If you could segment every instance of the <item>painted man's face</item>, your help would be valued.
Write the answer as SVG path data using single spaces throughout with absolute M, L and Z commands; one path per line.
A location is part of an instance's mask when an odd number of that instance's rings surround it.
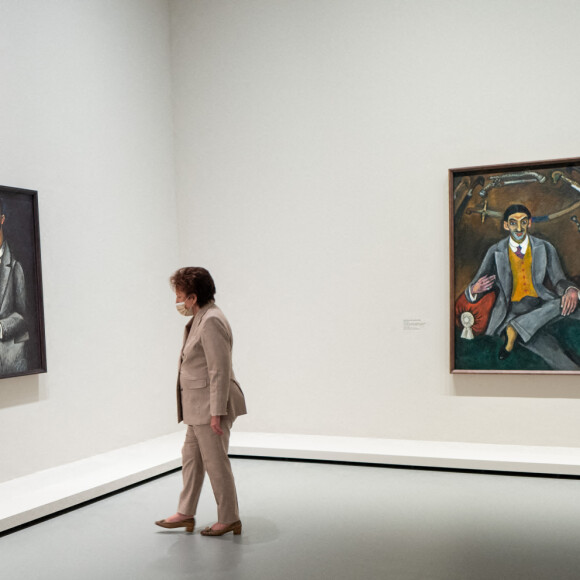
M 510 215 L 507 221 L 504 221 L 504 229 L 508 231 L 512 239 L 520 245 L 526 237 L 530 224 L 530 220 L 525 213 L 515 213 Z

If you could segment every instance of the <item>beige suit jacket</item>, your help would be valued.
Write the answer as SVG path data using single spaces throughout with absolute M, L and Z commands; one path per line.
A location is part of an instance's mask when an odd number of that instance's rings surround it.
M 191 425 L 209 424 L 212 416 L 226 416 L 232 423 L 237 416 L 246 414 L 245 398 L 238 383 L 235 378 L 232 367 L 232 350 L 233 340 L 230 326 L 222 311 L 213 303 L 209 303 L 200 309 L 198 313 L 186 324 L 182 351 L 180 355 L 177 387 L 178 421 Z

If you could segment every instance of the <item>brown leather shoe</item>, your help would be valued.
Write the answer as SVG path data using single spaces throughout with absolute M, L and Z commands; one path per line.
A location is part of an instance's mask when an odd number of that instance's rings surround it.
M 167 522 L 165 519 L 154 522 L 157 525 L 164 528 L 171 529 L 185 527 L 188 533 L 192 533 L 194 529 L 195 523 L 195 518 L 190 518 L 175 522 Z
M 242 524 L 239 520 L 232 523 L 223 529 L 219 530 L 214 530 L 210 527 L 207 527 L 199 533 L 205 536 L 221 536 L 232 531 L 234 535 L 240 535 L 242 530 Z

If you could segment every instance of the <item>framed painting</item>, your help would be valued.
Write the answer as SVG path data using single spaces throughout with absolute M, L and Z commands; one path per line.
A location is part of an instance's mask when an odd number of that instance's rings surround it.
M 580 373 L 580 158 L 454 169 L 449 170 L 450 219 L 451 343 L 451 373 L 546 373 L 571 374 Z
M 0 186 L 0 379 L 47 372 L 45 340 L 38 209 L 37 191 Z

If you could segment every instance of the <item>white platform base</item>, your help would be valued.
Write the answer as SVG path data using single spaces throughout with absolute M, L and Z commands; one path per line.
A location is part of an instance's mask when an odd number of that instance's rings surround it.
M 518 446 L 399 440 L 389 440 L 279 434 L 233 432 L 231 436 L 230 454 L 246 456 L 355 462 L 391 465 L 567 475 L 580 476 L 580 449 L 575 448 Z M 0 484 L 0 532 L 7 530 L 177 468 L 181 465 L 180 452 L 185 432 L 178 432 L 169 435 L 13 480 Z

